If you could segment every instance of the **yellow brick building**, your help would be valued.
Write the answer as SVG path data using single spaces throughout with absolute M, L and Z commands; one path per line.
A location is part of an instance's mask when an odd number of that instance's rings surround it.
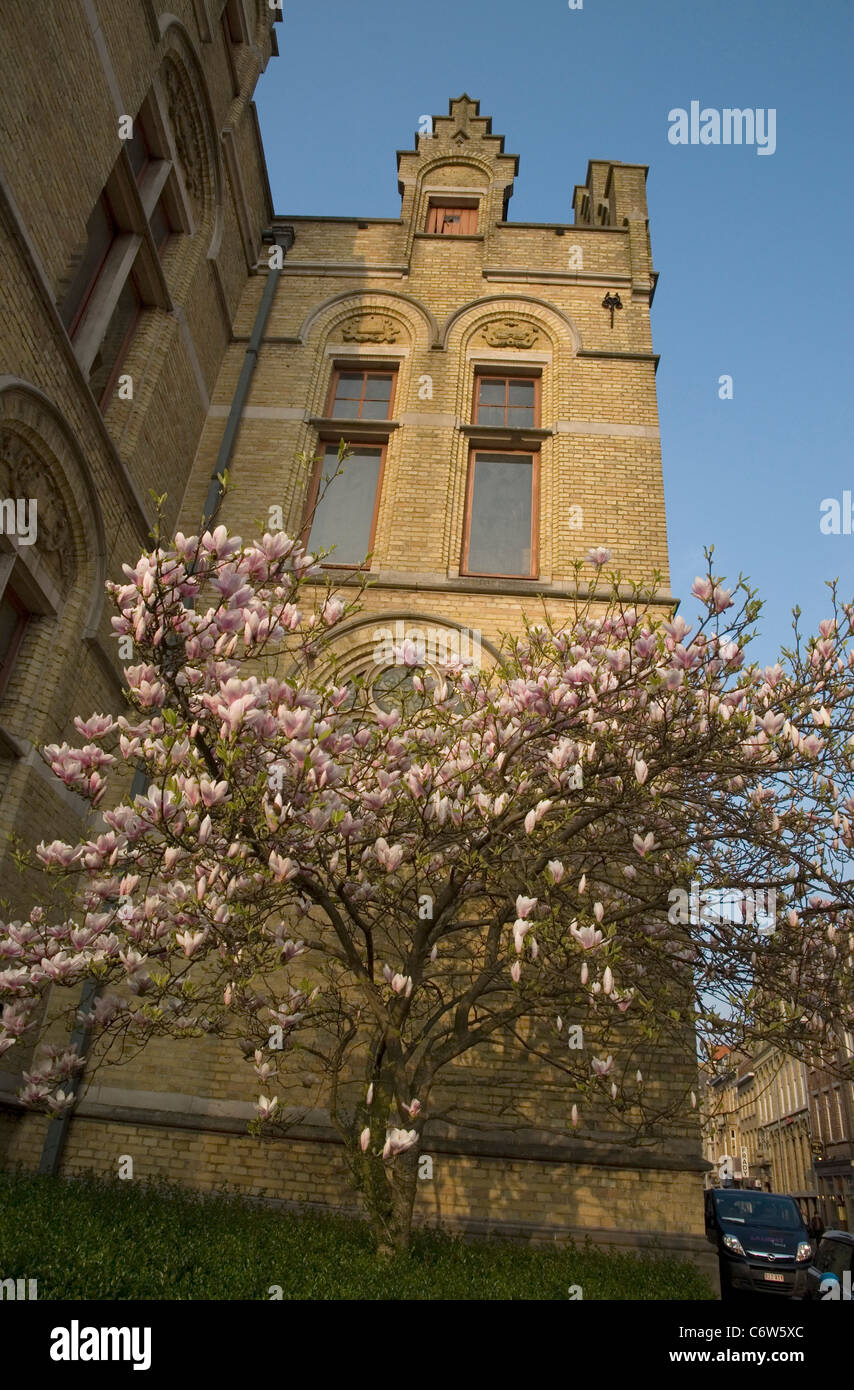
M 273 47 L 267 4 L 194 0 L 163 16 L 154 0 L 141 4 L 133 34 L 121 33 L 120 7 L 97 0 L 83 25 L 51 6 L 47 37 L 53 68 L 34 52 L 11 84 L 48 109 L 66 70 L 85 70 L 92 88 L 63 94 L 87 122 L 86 145 L 52 146 L 49 121 L 21 124 L 15 89 L 4 97 L 14 162 L 4 201 L 4 283 L 15 283 L 16 324 L 4 357 L 17 384 L 0 388 L 8 444 L 1 455 L 14 491 L 22 477 L 53 482 L 59 542 L 47 553 L 0 535 L 0 579 L 26 616 L 0 696 L 0 825 L 28 842 L 82 833 L 79 810 L 42 772 L 35 748 L 71 735 L 71 714 L 119 707 L 119 670 L 99 586 L 145 544 L 152 488 L 168 492 L 167 519 L 190 531 L 216 495 L 210 478 L 227 465 L 231 486 L 217 518 L 243 534 L 277 523 L 328 549 L 335 581 L 368 576 L 364 611 L 341 635 L 347 671 L 367 674 L 378 703 L 396 676 L 378 655 L 389 633 L 489 658 L 503 635 L 545 608 L 560 620 L 576 591 L 575 561 L 602 544 L 629 580 L 662 575 L 658 604 L 671 607 L 650 310 L 654 289 L 643 166 L 592 160 L 574 198 L 574 221 L 532 225 L 507 220 L 518 162 L 465 94 L 398 158 L 399 219 L 272 217 L 250 92 Z M 417 1218 L 477 1233 L 495 1229 L 541 1239 L 589 1232 L 604 1243 L 638 1249 L 658 1244 L 711 1265 L 703 1235 L 701 1134 L 689 1111 L 642 1150 L 620 1135 L 570 1136 L 562 1087 L 508 1041 L 460 1062 L 445 1085 L 455 1121 L 429 1132 L 432 1177 L 419 1184 Z M 118 1155 L 133 1154 L 137 1176 L 164 1175 L 204 1190 L 227 1185 L 278 1201 L 354 1208 L 355 1200 L 316 1077 L 294 1076 L 287 1137 L 250 1139 L 246 1073 L 215 1041 L 153 1046 L 132 1063 L 91 1073 L 68 1129 L 52 1136 L 52 1162 L 63 1172 L 115 1172 Z M 6 1160 L 38 1163 L 48 1123 L 15 1110 L 11 1072 L 4 1078 Z M 690 1087 L 697 1067 L 690 1051 L 659 1059 L 663 1100 Z M 98 313 L 79 288 L 93 262 L 118 274 Z M 2 893 L 20 906 L 36 897 L 33 882 L 16 880 L 5 856 Z M 130 150 L 116 135 L 118 117 L 134 114 L 144 144 Z M 353 453 L 325 493 L 342 437 Z M 24 5 L 11 6 L 24 43 L 33 41 Z M 98 262 L 99 209 L 114 237 Z M 55 189 L 45 213 L 33 170 Z M 133 399 L 121 397 L 121 378 L 132 378 Z M 59 63 L 71 44 L 79 63 Z

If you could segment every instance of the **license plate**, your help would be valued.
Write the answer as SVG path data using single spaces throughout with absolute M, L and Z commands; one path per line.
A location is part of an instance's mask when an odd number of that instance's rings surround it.
M 764 1278 L 766 1281 L 779 1282 L 785 1282 L 785 1276 L 781 1273 L 764 1272 Z

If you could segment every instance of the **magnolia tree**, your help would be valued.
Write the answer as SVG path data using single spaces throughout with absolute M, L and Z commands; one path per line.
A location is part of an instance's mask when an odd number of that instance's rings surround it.
M 47 986 L 98 985 L 82 1021 L 104 1055 L 157 1037 L 230 1039 L 256 1075 L 257 1127 L 289 1118 L 281 1093 L 290 1075 L 322 1064 L 326 1099 L 383 1251 L 407 1245 L 424 1125 L 443 1116 L 441 1074 L 463 1055 L 512 1037 L 551 1068 L 566 1102 L 565 1125 L 589 1134 L 609 1124 L 638 1139 L 689 1123 L 696 1041 L 745 1046 L 767 1039 L 796 1056 L 815 1056 L 854 1015 L 848 864 L 853 844 L 851 617 L 831 589 L 831 616 L 769 669 L 745 662 L 760 603 L 743 580 L 731 594 L 711 572 L 695 581 L 698 621 L 651 616 L 647 595 L 606 573 L 608 551 L 593 551 L 570 619 L 529 624 L 488 670 L 452 664 L 431 675 L 411 642 L 394 652 L 405 676 L 394 708 L 379 709 L 339 675 L 335 641 L 361 597 L 325 587 L 314 559 L 282 532 L 247 544 L 222 528 L 155 547 L 111 589 L 118 637 L 132 638 L 138 662 L 126 668 L 128 714 L 74 720 L 82 742 L 44 750 L 54 774 L 93 804 L 104 822 L 84 843 L 39 845 L 45 871 L 72 884 L 71 912 L 47 893 L 25 920 L 0 924 L 0 1050 L 39 1038 Z M 75 1047 L 47 1048 L 24 1078 L 22 1099 L 51 1113 L 69 1106 L 83 1062 Z M 685 1060 L 685 1094 L 654 1066 L 679 1047 Z M 146 793 L 127 795 L 127 764 L 145 772 Z

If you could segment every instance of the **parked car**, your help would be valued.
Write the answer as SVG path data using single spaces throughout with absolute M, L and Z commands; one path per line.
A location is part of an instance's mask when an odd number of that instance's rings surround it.
M 807 1270 L 807 1285 L 804 1297 L 811 1300 L 852 1299 L 854 1295 L 854 1234 L 839 1230 L 830 1230 L 823 1233 L 815 1256 Z
M 740 1292 L 758 1292 L 802 1298 L 806 1290 L 806 1273 L 813 1251 L 808 1232 L 797 1203 L 791 1196 L 736 1189 L 709 1189 L 705 1195 L 706 1238 L 718 1249 L 722 1298 L 727 1299 Z

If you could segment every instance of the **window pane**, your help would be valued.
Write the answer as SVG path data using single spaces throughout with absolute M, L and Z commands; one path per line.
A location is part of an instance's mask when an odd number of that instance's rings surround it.
M 479 453 L 476 457 L 472 495 L 467 569 L 472 572 L 528 576 L 531 572 L 531 538 L 533 459 Z
M 29 615 L 24 606 L 9 587 L 0 600 L 0 695 L 8 682 L 18 645 Z
M 479 409 L 477 423 L 483 425 L 497 425 L 502 426 L 506 423 L 504 405 L 500 406 L 481 406 Z
M 141 307 L 141 300 L 132 277 L 129 276 L 122 290 L 105 333 L 104 338 L 93 362 L 89 380 L 89 384 L 95 398 L 103 406 L 107 405 L 103 397 L 111 385 L 113 373 L 124 356 Z
M 159 254 L 162 251 L 168 238 L 172 231 L 172 227 L 162 197 L 157 203 L 152 213 L 150 223 L 152 235 Z
M 363 565 L 368 552 L 378 482 L 381 450 L 364 448 L 357 450 L 338 467 L 336 446 L 330 446 L 326 451 L 321 474 L 332 479 L 327 485 L 321 476 L 319 493 L 323 494 L 316 509 L 309 539 L 309 551 L 335 549 L 328 559 L 332 564 Z
M 363 379 L 363 373 L 342 373 L 339 377 L 336 389 L 336 398 L 357 399 L 361 398 Z
M 515 379 L 511 378 L 509 382 L 509 406 L 528 406 L 533 408 L 534 398 L 534 380 Z
M 11 601 L 7 594 L 0 601 L 0 666 L 1 668 L 10 651 L 21 621 L 21 615 L 18 609 Z
M 534 408 L 532 404 L 531 406 L 510 407 L 508 414 L 508 424 L 516 428 L 534 425 Z
M 362 406 L 360 418 L 383 420 L 388 418 L 389 405 L 388 400 L 372 400 L 366 398 L 362 404 Z
M 481 379 L 479 399 L 482 404 L 499 404 L 503 407 L 506 395 L 506 384 L 504 380 L 487 380 Z
M 133 128 L 134 132 L 132 138 L 124 143 L 137 184 L 150 158 L 150 151 L 143 127 L 141 115 L 138 115 L 134 121 Z
M 388 376 L 368 375 L 365 384 L 365 398 L 368 399 L 388 402 L 390 398 L 392 378 Z
M 72 333 L 81 316 L 112 243 L 115 233 L 114 223 L 105 201 L 102 197 L 94 208 L 87 224 L 87 242 L 71 270 L 69 287 L 62 300 L 60 312 L 65 327 Z

